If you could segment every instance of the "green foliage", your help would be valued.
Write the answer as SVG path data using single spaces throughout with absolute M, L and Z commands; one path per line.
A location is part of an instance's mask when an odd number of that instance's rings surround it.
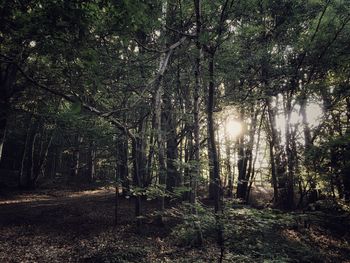
M 145 188 L 139 187 L 134 187 L 130 188 L 130 191 L 131 195 L 136 196 L 141 196 L 146 197 L 147 200 L 153 200 L 162 197 L 169 197 L 172 195 L 166 191 L 166 186 L 164 185 L 153 185 Z
M 294 262 L 293 257 L 302 258 L 306 262 L 310 262 L 321 259 L 316 251 L 311 250 L 304 244 L 286 240 L 281 234 L 283 229 L 288 229 L 296 227 L 299 221 L 303 220 L 301 215 L 290 213 L 284 213 L 278 210 L 269 209 L 259 210 L 249 208 L 233 209 L 229 208 L 225 210 L 223 217 L 224 229 L 227 245 L 231 253 L 241 255 L 244 257 L 249 257 L 252 262 L 256 260 L 267 262 Z
M 183 222 L 175 227 L 172 232 L 172 235 L 176 241 L 177 244 L 185 246 L 191 245 L 192 246 L 196 246 L 198 235 L 199 230 L 204 237 L 215 237 L 215 219 L 214 214 L 211 209 L 197 202 L 194 206 L 188 203 L 184 203 L 179 209 L 178 212 L 182 218 Z M 193 210 L 197 210 L 195 214 L 193 214 Z
M 187 204 L 181 207 L 180 209 L 183 222 L 173 230 L 172 235 L 178 245 L 185 246 L 192 245 L 196 239 L 197 229 L 200 229 L 206 241 L 210 243 L 216 243 L 218 224 L 222 224 L 224 236 L 225 260 L 239 262 L 294 262 L 295 258 L 302 258 L 304 262 L 313 262 L 321 259 L 321 255 L 315 250 L 310 249 L 306 243 L 289 240 L 282 234 L 283 230 L 304 227 L 303 222 L 310 220 L 311 216 L 307 214 L 285 213 L 278 210 L 270 209 L 258 210 L 243 206 L 240 208 L 230 208 L 234 204 L 227 205 L 222 214 L 217 215 L 217 220 L 212 210 L 200 204 L 196 206 L 198 214 L 191 214 L 191 206 Z M 236 203 L 235 206 L 241 206 Z
M 182 196 L 186 193 L 189 193 L 191 191 L 191 187 L 181 186 L 177 187 L 175 187 L 172 194 L 174 198 L 179 198 L 184 197 Z

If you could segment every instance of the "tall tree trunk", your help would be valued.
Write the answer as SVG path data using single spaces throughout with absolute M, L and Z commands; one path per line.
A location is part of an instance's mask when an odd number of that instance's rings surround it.
M 193 134 L 191 130 L 188 130 L 187 134 L 185 138 L 184 161 L 185 161 L 184 176 L 184 186 L 191 190 L 190 191 L 185 193 L 184 196 L 184 200 L 187 200 L 191 202 L 195 200 L 195 193 L 192 192 L 197 188 L 192 188 L 192 186 L 196 186 L 196 183 L 194 183 L 194 170 L 192 166 L 193 165 L 194 155 L 193 150 L 194 152 L 193 139 Z M 187 123 L 186 123 L 185 127 L 189 127 Z
M 155 112 L 156 118 L 157 136 L 158 152 L 159 172 L 159 184 L 165 189 L 167 178 L 166 162 L 165 157 L 165 148 L 164 133 L 162 127 L 162 100 L 163 90 L 162 85 L 163 84 L 159 83 L 158 88 L 155 94 Z M 164 211 L 165 207 L 165 199 L 163 194 L 160 199 L 160 207 L 161 211 Z
M 287 209 L 292 209 L 294 206 L 294 177 L 297 153 L 293 151 L 293 132 L 291 122 L 291 115 L 293 110 L 292 105 L 293 91 L 287 91 L 284 97 L 286 123 L 285 132 L 286 145 L 287 165 L 287 175 L 285 189 L 286 196 L 284 202 L 283 207 Z
M 228 191 L 227 193 L 228 197 L 232 197 L 233 195 L 233 178 L 231 160 L 231 151 L 232 141 L 230 140 L 228 135 L 227 132 L 226 125 L 224 129 L 225 135 L 225 150 L 226 158 L 225 163 L 228 181 L 227 183 Z
M 32 183 L 32 179 L 34 175 L 35 169 L 35 146 L 37 139 L 39 135 L 38 130 L 38 123 L 35 123 L 32 132 L 30 140 L 30 142 L 28 150 L 28 164 L 26 173 L 25 186 L 27 188 L 31 188 L 33 187 Z
M 145 182 L 148 175 L 147 176 L 146 162 L 147 164 L 146 147 L 147 149 L 146 131 L 147 127 L 146 126 L 147 121 L 146 117 L 142 116 L 138 123 L 138 135 L 136 138 L 138 145 L 138 150 L 139 148 L 138 154 L 139 154 L 138 158 L 138 162 L 139 168 L 138 169 L 141 180 L 143 187 L 146 187 Z
M 6 102 L 1 102 L 0 100 L 0 164 L 1 164 L 3 149 L 3 148 L 5 141 L 6 136 L 6 132 L 8 113 L 8 107 Z
M 265 105 L 262 111 L 258 129 L 257 132 L 257 141 L 255 150 L 255 154 L 254 159 L 252 153 L 251 155 L 251 159 L 249 163 L 250 163 L 248 168 L 249 172 L 249 177 L 250 183 L 249 183 L 246 195 L 246 200 L 248 204 L 249 202 L 250 194 L 253 182 L 254 182 L 255 178 L 256 171 L 255 170 L 256 163 L 259 152 L 261 135 L 261 130 L 264 118 L 264 116 L 266 107 Z M 253 146 L 255 143 L 255 131 L 257 127 L 257 122 L 258 112 L 256 112 L 256 114 L 255 125 L 253 125 L 254 129 L 254 134 L 251 134 L 251 151 L 253 151 Z
M 153 173 L 153 160 L 155 152 L 155 145 L 154 136 L 155 138 L 154 132 L 156 125 L 156 117 L 153 113 L 152 117 L 151 128 L 152 130 L 149 137 L 149 152 L 148 152 L 146 169 L 147 174 L 147 178 L 145 182 L 145 186 L 147 187 L 148 186 L 152 183 Z M 154 107 L 154 102 L 153 105 Z
M 342 177 L 340 173 L 339 165 L 340 155 L 338 147 L 335 145 L 331 145 L 330 148 L 330 184 L 332 191 L 333 195 L 335 195 L 334 189 L 336 189 L 338 193 L 338 196 L 341 200 L 344 196 L 344 191 L 343 186 Z M 332 110 L 332 95 L 328 89 L 325 88 L 320 90 L 323 103 L 323 109 L 325 113 L 329 113 L 334 123 L 333 127 L 329 129 L 328 133 L 330 138 L 334 138 L 336 130 L 337 130 L 336 125 L 337 127 L 336 120 L 337 118 L 335 114 Z
M 165 128 L 167 136 L 166 150 L 167 168 L 167 180 L 166 184 L 169 191 L 173 191 L 174 187 L 178 187 L 180 184 L 180 175 L 178 171 L 176 163 L 178 159 L 177 139 L 176 128 L 175 114 L 173 112 L 173 108 L 174 106 L 168 94 L 165 94 L 164 98 L 165 114 L 164 113 L 166 126 Z
M 344 150 L 343 165 L 342 174 L 344 193 L 344 197 L 346 202 L 349 203 L 350 201 L 350 98 L 346 98 L 346 113 L 347 119 L 345 136 L 347 139 L 344 146 Z
M 45 174 L 45 170 L 47 162 L 49 151 L 50 148 L 54 137 L 55 131 L 56 130 L 52 130 L 50 134 L 49 134 L 44 142 L 44 140 L 43 136 L 41 139 L 42 141 L 40 153 L 38 157 L 38 161 L 37 162 L 34 176 L 32 179 L 32 183 L 35 188 L 35 186 L 41 174 L 43 177 Z M 45 142 L 46 140 L 46 144 Z
M 277 203 L 279 199 L 278 192 L 278 185 L 277 181 L 276 168 L 275 159 L 274 146 L 273 148 L 274 143 L 272 139 L 270 139 L 269 142 L 269 153 L 270 157 L 271 175 L 273 189 L 274 203 Z
M 210 197 L 214 197 L 215 205 L 215 212 L 217 212 L 221 209 L 220 206 L 220 197 L 221 187 L 219 166 L 219 162 L 216 143 L 215 136 L 214 117 L 213 119 L 214 105 L 215 88 L 214 79 L 214 58 L 215 52 L 213 51 L 209 53 L 209 76 L 208 99 L 207 116 L 208 134 L 209 156 L 209 165 L 212 170 L 212 178 L 210 178 L 210 187 L 209 189 L 210 193 Z
M 197 86 L 194 91 L 194 130 L 193 134 L 194 138 L 194 145 L 191 140 L 189 150 L 193 150 L 194 154 L 193 153 L 195 163 L 194 167 L 193 172 L 189 173 L 191 174 L 191 203 L 194 204 L 196 203 L 197 195 L 197 186 L 198 180 L 200 176 L 200 147 L 199 126 L 199 91 L 200 85 L 198 82 Z M 192 158 L 192 153 L 190 153 L 190 161 Z M 192 141 L 192 136 L 190 136 L 190 141 L 191 139 Z M 199 79 L 199 74 L 198 77 Z
M 8 120 L 8 116 L 10 112 L 10 99 L 13 94 L 13 88 L 15 84 L 17 75 L 18 69 L 16 65 L 11 63 L 7 64 L 1 64 L 0 62 L 0 165 L 2 159 L 3 149 L 5 141 Z
M 129 154 L 128 153 L 128 137 L 124 135 L 120 136 L 122 137 L 116 139 L 116 171 L 115 169 L 116 177 L 116 182 L 118 187 L 120 187 L 121 185 L 121 190 L 123 195 L 125 195 L 129 190 L 129 177 L 128 158 Z M 119 192 L 119 188 L 118 188 L 118 192 Z
M 245 199 L 245 194 L 247 185 L 246 178 L 246 173 L 245 164 L 246 158 L 244 148 L 244 138 L 242 134 L 238 139 L 238 158 L 237 163 L 238 171 L 237 190 L 237 198 Z
M 195 165 L 193 175 L 191 172 L 191 186 L 190 201 L 192 205 L 192 213 L 197 214 L 196 204 L 197 200 L 197 184 L 200 174 L 200 151 L 199 116 L 200 100 L 201 78 L 201 69 L 202 47 L 200 40 L 202 23 L 201 12 L 201 0 L 194 0 L 195 13 L 196 21 L 196 48 L 195 69 L 194 73 L 195 79 L 195 85 L 193 95 L 194 100 L 193 105 L 193 111 L 194 125 L 193 129 L 194 143 L 193 149 L 194 151 L 194 155 Z M 196 242 L 198 246 L 202 246 L 203 240 L 202 231 L 200 225 L 195 221 L 194 226 L 196 230 Z M 192 136 L 190 136 L 190 144 L 192 147 Z
M 82 143 L 83 139 L 83 137 L 79 135 L 76 135 L 76 143 L 75 143 L 72 155 L 71 175 L 71 177 L 76 178 L 79 174 L 80 156 L 80 144 Z
M 119 216 L 119 195 L 121 189 L 122 195 L 126 195 L 127 192 L 129 192 L 129 182 L 128 175 L 129 177 L 128 160 L 128 138 L 126 135 L 122 135 L 120 138 L 116 138 L 115 144 L 116 148 L 116 155 L 115 178 L 116 182 L 115 189 L 115 225 L 118 225 L 120 221 Z M 138 214 L 136 206 L 138 206 L 135 200 L 135 215 Z M 138 182 L 135 179 L 134 182 Z M 134 164 L 135 167 L 135 161 Z
M 242 199 L 247 200 L 248 194 L 248 183 L 251 178 L 253 163 L 253 148 L 255 140 L 255 136 L 257 123 L 257 119 L 259 112 L 258 108 L 255 111 L 255 105 L 251 107 L 250 112 L 251 123 L 249 127 L 249 134 L 248 141 L 245 143 L 243 134 L 239 138 L 239 158 L 238 163 L 239 175 L 239 179 L 237 187 L 237 197 Z M 244 110 L 241 113 L 241 118 L 243 121 L 244 115 Z
M 237 141 L 238 149 L 237 147 L 238 153 L 238 157 L 237 164 L 238 170 L 237 191 L 237 198 L 239 198 L 245 200 L 248 183 L 246 176 L 247 176 L 247 161 L 248 159 L 247 152 L 245 149 L 245 141 L 244 134 L 242 134 L 238 137 Z M 242 107 L 240 114 L 240 119 L 243 120 L 244 118 L 244 110 Z
M 311 135 L 311 131 L 309 125 L 306 109 L 307 103 L 307 98 L 306 91 L 302 90 L 299 100 L 300 108 L 300 114 L 302 117 L 303 130 L 304 138 L 304 156 L 303 154 L 304 159 L 303 163 L 306 169 L 307 176 L 307 180 L 309 180 L 312 187 L 312 191 L 316 191 L 316 182 L 314 176 L 310 176 L 310 172 L 312 173 L 316 166 L 316 162 L 315 158 L 309 158 L 310 152 L 312 148 L 313 144 Z M 298 206 L 302 205 L 305 194 L 304 188 L 302 187 L 303 183 L 303 179 L 299 172 L 296 179 L 298 182 L 299 193 L 300 197 Z M 298 158 L 295 159 L 298 160 Z
M 307 155 L 309 150 L 312 145 L 311 131 L 310 130 L 309 123 L 307 117 L 306 109 L 307 103 L 307 98 L 305 90 L 304 92 L 303 90 L 301 95 L 300 102 L 300 113 L 302 117 L 303 130 L 304 136 L 304 142 L 305 154 Z
M 155 106 L 154 110 L 155 120 L 155 125 L 157 132 L 158 157 L 159 167 L 159 184 L 165 192 L 165 190 L 167 179 L 166 159 L 165 152 L 165 135 L 163 129 L 163 125 L 162 118 L 163 114 L 162 110 L 163 102 L 163 92 L 164 94 L 163 85 L 164 85 L 163 81 L 163 77 L 164 71 L 163 74 L 158 76 L 157 80 L 155 83 L 155 91 L 154 96 Z M 162 17 L 161 21 L 162 25 L 162 33 L 165 33 L 165 29 L 167 17 L 168 5 L 167 1 L 162 2 Z M 163 193 L 160 198 L 160 207 L 161 212 L 162 214 L 165 208 L 165 197 Z M 159 69 L 161 69 L 168 58 L 167 59 L 166 54 L 162 54 L 160 60 L 159 65 Z M 159 219 L 159 223 L 163 225 L 162 219 L 162 215 L 160 213 Z
M 141 178 L 139 172 L 139 154 L 140 148 L 139 150 L 139 145 L 137 142 L 136 138 L 131 138 L 132 140 L 132 149 L 133 169 L 133 185 L 140 188 L 142 187 L 142 183 Z M 139 195 L 135 196 L 135 216 L 138 230 L 140 230 L 141 222 L 142 209 L 141 204 L 141 197 L 142 196 Z
M 51 178 L 55 178 L 58 168 L 58 164 L 60 148 L 59 146 L 54 146 L 52 151 L 50 155 L 50 157 L 48 163 L 50 164 L 49 167 L 45 168 L 47 169 L 47 172 Z
M 275 113 L 271 105 L 271 100 L 270 98 L 266 100 L 267 106 L 267 108 L 269 125 L 270 137 L 269 143 L 270 163 L 271 169 L 272 183 L 274 191 L 274 203 L 278 205 L 279 199 L 278 180 L 279 176 L 278 172 L 279 170 L 277 166 L 280 165 L 275 161 L 279 161 L 279 156 L 278 158 L 279 153 L 275 150 L 278 143 L 278 137 L 276 128 L 275 117 Z
M 32 116 L 29 121 L 29 122 L 26 134 L 24 147 L 23 150 L 21 160 L 19 175 L 19 187 L 25 187 L 26 181 L 25 173 L 28 160 L 27 159 L 28 152 L 31 138 L 32 119 Z
M 88 179 L 90 183 L 94 182 L 95 178 L 95 171 L 96 153 L 96 146 L 95 141 L 92 140 L 89 145 L 88 162 Z

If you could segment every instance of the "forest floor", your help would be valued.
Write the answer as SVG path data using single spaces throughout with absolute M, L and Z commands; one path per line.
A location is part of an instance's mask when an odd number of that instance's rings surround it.
M 152 212 L 157 205 L 155 201 L 143 201 L 144 213 L 143 224 L 140 231 L 136 230 L 133 213 L 133 201 L 129 199 L 122 199 L 120 205 L 120 224 L 114 227 L 114 188 L 99 188 L 101 189 L 76 191 L 70 190 L 44 190 L 32 192 L 25 192 L 0 196 L 0 262 L 167 262 L 217 262 L 220 255 L 220 250 L 215 241 L 215 218 L 208 211 L 213 208 L 202 206 L 199 210 L 199 220 L 205 238 L 203 246 L 199 248 L 192 246 L 193 227 L 188 216 L 181 219 L 181 205 L 169 209 L 165 218 L 165 226 L 158 225 Z M 270 209 L 259 210 L 240 205 L 233 205 L 222 218 L 225 240 L 223 262 L 350 262 L 350 216 L 340 205 L 335 209 L 333 205 L 320 211 L 301 213 L 284 213 Z

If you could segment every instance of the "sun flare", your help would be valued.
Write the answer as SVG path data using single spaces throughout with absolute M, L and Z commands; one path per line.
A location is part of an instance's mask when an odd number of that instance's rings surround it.
M 242 133 L 242 126 L 241 122 L 232 119 L 228 119 L 225 124 L 225 132 L 228 137 L 232 139 L 236 138 L 236 137 Z

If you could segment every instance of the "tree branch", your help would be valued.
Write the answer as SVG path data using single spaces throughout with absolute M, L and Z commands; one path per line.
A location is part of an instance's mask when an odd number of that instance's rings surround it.
M 164 50 L 161 50 L 149 48 L 144 45 L 137 40 L 138 39 L 133 39 L 136 43 L 140 45 L 141 47 L 150 52 L 161 53 L 167 53 L 173 50 L 182 44 L 187 38 L 187 36 L 185 36 L 180 39 L 180 40 L 173 44 L 168 48 Z
M 117 127 L 118 129 L 131 139 L 134 140 L 136 139 L 135 135 L 128 129 L 126 125 L 122 124 L 119 120 L 109 115 L 106 115 L 98 109 L 82 101 L 78 96 L 68 95 L 65 94 L 56 90 L 54 90 L 38 82 L 29 76 L 16 64 L 17 67 L 21 74 L 30 82 L 36 86 L 50 93 L 63 98 L 68 101 L 73 103 L 77 101 L 81 103 L 82 107 L 86 109 L 92 113 L 107 120 Z

